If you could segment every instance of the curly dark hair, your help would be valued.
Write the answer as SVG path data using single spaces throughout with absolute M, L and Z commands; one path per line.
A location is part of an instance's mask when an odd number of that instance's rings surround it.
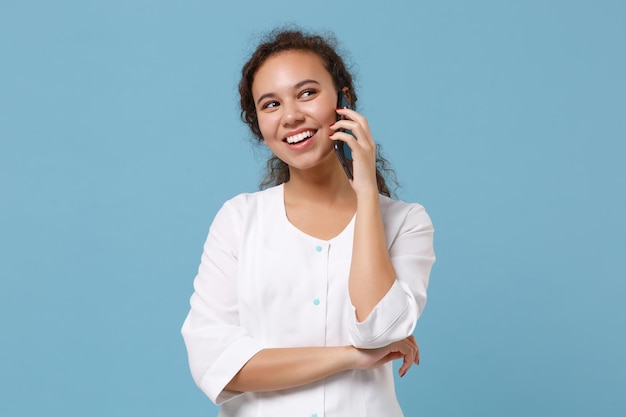
M 352 75 L 337 51 L 338 42 L 333 35 L 322 36 L 318 34 L 310 34 L 297 29 L 275 29 L 266 36 L 265 40 L 260 43 L 242 69 L 239 87 L 241 114 L 242 121 L 247 124 L 258 142 L 262 142 L 263 138 L 258 123 L 255 104 L 252 93 L 252 86 L 256 73 L 263 63 L 270 57 L 281 52 L 296 50 L 311 52 L 317 55 L 321 60 L 333 79 L 334 85 L 338 91 L 344 88 L 348 88 L 352 107 L 356 109 L 357 96 L 354 86 Z M 288 165 L 273 154 L 267 161 L 265 176 L 260 185 L 261 189 L 287 182 L 290 177 Z M 379 193 L 387 196 L 391 194 L 385 178 L 386 174 L 391 176 L 393 182 L 397 185 L 396 177 L 388 162 L 380 153 L 380 146 L 377 144 L 377 182 Z

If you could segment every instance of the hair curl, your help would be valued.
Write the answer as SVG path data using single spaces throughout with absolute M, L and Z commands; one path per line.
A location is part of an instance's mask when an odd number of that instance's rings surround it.
M 262 143 L 263 139 L 259 126 L 252 90 L 255 75 L 264 62 L 270 57 L 282 52 L 296 50 L 311 52 L 318 56 L 333 79 L 334 85 L 337 90 L 347 87 L 350 93 L 351 105 L 356 109 L 357 95 L 354 86 L 353 78 L 344 61 L 337 51 L 337 39 L 331 35 L 323 36 L 316 34 L 310 34 L 294 29 L 276 29 L 268 34 L 264 41 L 260 43 L 242 69 L 240 82 L 238 87 L 240 96 L 241 116 L 242 121 L 247 124 L 257 141 Z M 290 177 L 288 165 L 273 154 L 267 161 L 265 177 L 260 184 L 261 189 L 287 182 Z M 390 191 L 386 181 L 386 176 L 390 176 L 393 183 L 397 185 L 396 176 L 389 163 L 380 153 L 380 146 L 377 144 L 377 167 L 376 174 L 378 190 L 383 195 L 390 196 Z

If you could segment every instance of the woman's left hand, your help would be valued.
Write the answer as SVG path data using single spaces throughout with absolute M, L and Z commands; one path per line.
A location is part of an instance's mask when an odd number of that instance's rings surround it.
M 392 343 L 387 346 L 376 349 L 355 349 L 355 356 L 353 369 L 374 369 L 390 361 L 398 359 L 403 359 L 403 363 L 398 370 L 399 376 L 403 377 L 413 364 L 419 365 L 419 348 L 413 335 L 405 339 L 397 342 Z
M 374 141 L 367 121 L 365 117 L 353 110 L 345 108 L 335 110 L 343 119 L 336 122 L 330 128 L 336 131 L 330 137 L 330 139 L 343 141 L 349 146 L 352 152 L 353 165 L 352 169 L 353 173 L 352 187 L 358 195 L 362 193 L 374 192 L 378 195 L 378 190 L 376 178 L 376 158 L 377 154 L 376 145 Z M 341 130 L 350 130 L 352 135 L 343 131 Z

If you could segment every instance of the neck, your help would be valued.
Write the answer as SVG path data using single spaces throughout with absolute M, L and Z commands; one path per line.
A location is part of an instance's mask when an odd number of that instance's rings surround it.
M 312 203 L 322 205 L 329 205 L 338 203 L 342 204 L 356 202 L 356 196 L 345 173 L 338 162 L 330 169 L 302 170 L 294 169 L 290 167 L 290 179 L 285 185 L 285 198 L 294 203 L 298 202 L 303 203 Z

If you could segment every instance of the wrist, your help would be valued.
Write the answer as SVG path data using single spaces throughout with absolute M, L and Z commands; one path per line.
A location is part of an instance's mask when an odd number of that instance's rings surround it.
M 341 371 L 346 371 L 350 370 L 357 369 L 357 355 L 356 357 L 357 349 L 353 346 L 344 346 L 340 348 L 340 353 Z
M 368 189 L 366 190 L 359 190 L 356 194 L 357 200 L 357 204 L 379 204 L 379 193 L 377 189 Z

